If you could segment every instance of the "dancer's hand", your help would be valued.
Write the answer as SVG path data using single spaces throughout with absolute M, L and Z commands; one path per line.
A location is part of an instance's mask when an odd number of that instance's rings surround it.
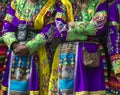
M 76 23 L 77 22 L 70 22 L 67 24 L 71 27 L 74 27 Z
M 18 47 L 16 46 L 20 43 L 14 42 L 11 47 L 12 50 L 15 51 L 13 50 Z
M 18 44 L 16 48 L 15 47 L 14 52 L 16 55 L 23 56 L 30 54 L 29 53 L 29 51 L 26 45 L 24 44 Z

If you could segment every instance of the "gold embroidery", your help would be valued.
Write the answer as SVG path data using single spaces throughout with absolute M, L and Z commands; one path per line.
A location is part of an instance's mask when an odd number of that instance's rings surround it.
M 112 25 L 117 27 L 117 30 L 119 30 L 119 28 L 120 24 L 114 21 L 110 22 L 109 25 L 112 26 Z
M 56 13 L 58 14 L 54 17 L 57 18 L 61 18 L 65 21 L 66 21 L 66 17 L 61 13 Z
M 13 19 L 13 16 L 9 14 L 6 14 L 6 16 L 4 20 L 8 21 L 8 22 L 12 23 Z
M 41 10 L 37 16 L 35 20 L 34 25 L 35 29 L 42 29 L 42 28 L 44 24 L 44 17 L 48 10 L 55 4 L 56 0 L 48 0 L 47 2 Z M 17 12 L 19 11 L 16 11 L 15 15 L 18 19 L 27 21 L 31 21 L 31 18 L 26 18 L 22 16 Z M 11 4 L 11 6 L 14 10 L 16 6 L 15 5 L 15 4 L 13 4 L 15 1 Z M 21 0 L 17 0 L 17 2 L 15 3 L 19 3 L 20 1 Z
M 41 71 L 39 75 L 41 76 L 40 79 L 40 83 L 39 81 L 40 85 L 40 95 L 48 95 L 48 84 L 49 86 L 48 82 L 50 74 L 49 64 L 47 56 L 47 52 L 45 48 L 45 46 L 41 47 L 40 48 L 38 51 L 39 61 L 40 66 L 39 64 L 40 67 L 39 67 L 42 72 Z M 45 88 L 43 87 L 46 86 Z M 46 76 L 45 77 L 45 75 L 46 75 Z
M 39 95 L 39 91 L 30 91 L 30 95 Z
M 120 74 L 120 67 L 116 67 L 118 68 L 114 68 L 116 69 L 114 71 L 115 75 Z
M 16 9 L 17 4 L 18 4 L 22 1 L 20 0 L 12 0 L 11 5 L 11 6 L 15 11 Z
M 105 2 L 107 0 L 100 0 L 99 3 L 101 4 Z
M 6 91 L 7 91 L 8 88 L 2 85 L 1 88 L 1 90 Z
M 95 13 L 99 15 L 102 16 L 107 16 L 107 15 L 106 11 L 102 11 Z
M 19 11 L 16 11 L 15 16 L 20 20 L 31 21 L 31 18 L 26 18 L 22 16 L 19 16 L 21 15 L 17 12 Z
M 96 52 L 92 53 L 88 52 L 86 48 L 84 46 L 83 49 L 83 53 L 84 65 L 89 68 L 93 68 L 91 67 L 95 68 L 93 67 L 99 67 L 100 55 L 100 53 L 99 48 Z
M 14 0 L 11 2 L 11 6 L 15 11 L 16 7 L 16 1 Z
M 105 94 L 105 90 L 100 90 L 102 91 L 92 91 L 88 92 L 88 91 L 76 92 L 76 95 L 84 95 L 82 94 L 87 95 L 100 95 Z
M 105 0 L 99 0 L 99 3 L 96 5 L 98 6 L 103 3 L 107 1 Z

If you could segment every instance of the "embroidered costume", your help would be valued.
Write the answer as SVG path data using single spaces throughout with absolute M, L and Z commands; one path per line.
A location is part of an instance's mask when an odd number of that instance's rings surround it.
M 5 0 L 3 1 L 4 0 L 0 1 L 0 90 L 1 88 L 1 81 L 4 74 L 5 69 L 6 65 L 5 63 L 7 63 L 4 61 L 7 61 L 7 56 L 6 55 L 7 51 L 7 47 L 3 40 L 2 35 L 2 31 L 1 33 L 2 30 L 4 17 L 5 17 L 7 7 L 10 2 L 9 0 Z
M 120 21 L 119 22 L 120 14 L 120 0 L 114 0 L 114 1 L 110 7 L 109 12 L 109 24 L 108 39 L 107 41 L 108 45 L 107 43 L 108 48 L 108 52 L 109 52 L 110 59 L 112 66 L 111 70 L 110 79 L 109 83 L 112 95 L 114 94 L 119 95 L 120 95 L 120 82 L 116 79 L 116 75 L 119 74 L 120 74 L 120 48 L 119 50 L 120 46 L 120 25 L 119 27 Z M 113 13 L 114 11 L 114 15 Z
M 107 89 L 108 84 L 107 67 L 106 60 L 103 48 L 98 39 L 100 35 L 104 32 L 108 32 L 106 30 L 106 26 L 107 10 L 108 4 L 107 0 L 87 0 L 88 4 L 84 9 L 80 9 L 78 5 L 80 1 L 78 0 L 58 0 L 57 5 L 57 13 L 55 21 L 57 29 L 56 37 L 60 38 L 63 42 L 58 46 L 54 55 L 50 80 L 49 87 L 49 95 L 105 95 L 106 93 L 105 84 Z M 96 23 L 95 24 L 96 20 L 92 20 L 97 16 L 104 17 L 104 18 L 103 22 L 99 23 L 100 24 Z M 67 23 L 71 21 L 76 21 L 75 26 L 71 27 L 69 27 Z M 89 64 L 90 62 L 97 65 L 95 67 L 87 66 L 84 64 Z M 105 79 L 106 77 L 106 81 L 105 83 Z
M 47 95 L 48 93 L 48 85 L 50 73 L 50 65 L 52 58 L 52 52 L 51 45 L 49 42 L 53 39 L 55 30 L 54 18 L 55 12 L 55 0 L 38 0 L 36 1 L 38 2 L 33 5 L 32 5 L 26 0 L 12 0 L 11 4 L 12 5 L 8 6 L 8 10 L 6 16 L 4 20 L 4 26 L 2 31 L 2 35 L 5 42 L 9 48 L 8 53 L 8 58 L 6 70 L 3 81 L 2 82 L 2 91 L 1 95 Z M 26 24 L 28 27 L 26 39 L 24 42 L 28 49 L 30 54 L 27 56 L 21 56 L 23 57 L 13 54 L 15 53 L 11 51 L 11 47 L 12 43 L 16 42 L 21 43 L 20 38 L 22 41 L 21 37 L 25 35 L 23 34 L 18 35 L 18 28 L 22 28 L 21 29 L 25 27 Z

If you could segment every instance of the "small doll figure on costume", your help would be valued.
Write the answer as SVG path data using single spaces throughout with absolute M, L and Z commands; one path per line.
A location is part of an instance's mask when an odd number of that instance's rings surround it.
M 6 70 L 4 77 L 2 81 L 2 88 L 1 95 L 48 95 L 48 87 L 50 72 L 50 66 L 52 59 L 52 52 L 51 43 L 50 43 L 54 36 L 55 28 L 54 18 L 55 12 L 55 0 L 12 0 L 11 4 L 8 7 L 7 13 L 5 18 L 4 20 L 4 24 L 2 32 L 2 36 L 5 42 L 9 49 L 8 52 L 8 58 Z

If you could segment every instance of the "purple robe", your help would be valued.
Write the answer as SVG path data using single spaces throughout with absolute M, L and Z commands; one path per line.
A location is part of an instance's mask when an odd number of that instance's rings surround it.
M 111 68 L 112 66 L 111 71 L 109 83 L 111 91 L 112 94 L 116 94 L 119 95 L 120 93 L 120 82 L 116 79 L 116 75 L 119 74 L 120 74 L 120 67 L 119 63 L 120 57 L 120 48 L 119 50 L 120 46 L 120 28 L 119 26 L 120 22 L 119 18 L 120 20 L 120 0 L 114 0 L 109 9 L 109 16 L 108 20 L 109 18 L 109 23 L 108 36 L 107 43 L 108 51 L 111 63 Z
M 107 18 L 108 1 L 96 0 L 95 1 L 91 0 L 87 1 L 89 2 L 88 6 L 85 10 L 81 11 L 76 4 L 77 4 L 76 0 L 71 0 L 64 2 L 64 0 L 58 0 L 57 10 L 56 23 L 57 30 L 56 37 L 60 38 L 61 39 L 63 43 L 59 45 L 56 51 L 53 62 L 52 67 L 52 72 L 50 80 L 49 93 L 51 95 L 94 95 L 104 95 L 106 94 L 106 90 L 108 87 L 107 79 L 108 77 L 105 73 L 107 74 L 107 67 L 105 55 L 104 50 L 102 46 L 99 42 L 99 40 L 97 40 L 102 33 L 107 32 L 106 27 L 106 22 L 103 27 L 100 28 L 95 31 L 93 29 L 94 34 L 90 35 L 91 34 L 85 34 L 88 36 L 87 40 L 82 40 L 78 39 L 83 35 L 82 38 L 84 35 L 83 31 L 88 31 L 84 29 L 89 29 L 88 28 L 90 23 L 93 16 L 94 17 L 98 12 L 98 16 L 105 13 Z M 99 66 L 94 68 L 95 67 L 85 67 L 84 62 L 88 59 L 85 59 L 84 53 L 84 49 L 87 50 L 88 56 L 88 58 L 92 58 L 96 57 L 91 54 L 96 53 L 98 52 L 96 51 L 100 51 L 100 56 L 95 58 L 98 58 L 96 62 L 98 61 Z M 80 22 L 82 22 L 81 26 L 84 28 L 82 32 L 81 29 L 77 31 L 78 35 L 73 34 L 73 36 L 70 34 L 72 34 L 69 30 L 68 22 L 72 21 Z M 90 14 L 88 13 L 89 9 L 92 9 Z M 70 39 L 69 41 L 69 34 L 72 39 L 73 40 Z M 89 23 L 89 24 L 86 24 L 86 22 Z M 74 37 L 75 35 L 76 37 L 75 39 Z M 89 63 L 90 59 L 89 61 L 86 61 Z M 102 23 L 105 21 L 101 22 Z M 81 34 L 80 33 L 80 32 L 81 30 Z M 58 73 L 57 71 L 58 68 Z
M 13 0 L 8 8 L 6 16 L 4 20 L 4 24 L 3 28 L 2 33 L 3 38 L 9 49 L 7 54 L 8 58 L 6 70 L 4 77 L 2 81 L 2 91 L 1 95 L 14 95 L 12 94 L 19 95 L 40 95 L 42 92 L 42 95 L 46 95 L 46 94 L 48 90 L 48 84 L 50 72 L 50 66 L 52 59 L 52 52 L 51 45 L 50 41 L 52 40 L 54 36 L 55 26 L 54 22 L 55 8 L 55 1 L 51 2 L 48 0 L 39 1 L 39 0 L 33 5 L 32 5 L 27 1 L 29 0 Z M 19 24 L 24 25 L 23 24 L 28 26 L 27 29 L 27 38 L 24 42 L 24 44 L 28 47 L 30 55 L 26 56 L 21 56 L 15 55 L 11 46 L 14 42 L 21 43 L 21 42 L 18 38 L 17 33 L 18 35 L 18 25 L 21 25 Z M 43 17 L 43 21 L 39 21 L 40 19 L 36 21 L 36 18 L 41 18 L 39 17 Z M 37 30 L 35 26 L 35 25 L 37 21 Z M 50 6 L 47 6 L 49 2 Z M 41 10 L 43 14 L 41 15 Z M 22 34 L 18 36 L 20 37 Z M 41 51 L 38 50 L 43 50 Z

